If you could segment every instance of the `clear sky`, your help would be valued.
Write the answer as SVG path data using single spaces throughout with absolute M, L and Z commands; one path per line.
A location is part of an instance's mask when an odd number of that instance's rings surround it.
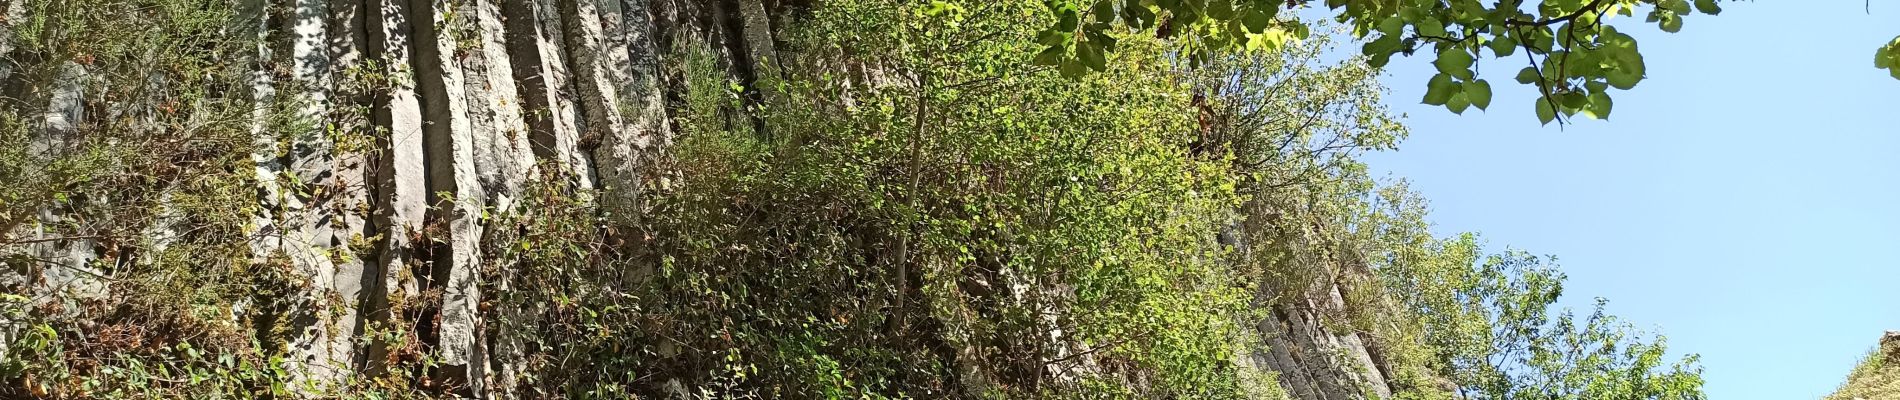
M 1872 66 L 1874 49 L 1900 33 L 1900 0 L 1872 1 L 1869 15 L 1862 1 L 1785 1 L 1726 2 L 1723 15 L 1688 17 L 1680 34 L 1666 34 L 1634 17 L 1617 21 L 1622 30 L 1638 37 L 1649 77 L 1631 91 L 1617 92 L 1609 121 L 1582 120 L 1566 128 L 1540 127 L 1532 109 L 1533 90 L 1512 80 L 1523 59 L 1482 60 L 1483 72 L 1498 90 L 1489 113 L 1471 109 L 1461 116 L 1418 102 L 1433 71 L 1429 57 L 1395 58 L 1385 79 L 1394 111 L 1406 113 L 1413 133 L 1398 151 L 1368 156 L 1374 171 L 1409 180 L 1431 202 L 1437 234 L 1478 231 L 1494 251 L 1510 247 L 1557 256 L 1570 278 L 1565 293 L 1569 304 L 1586 305 L 1594 295 L 1608 298 L 1610 312 L 1667 335 L 1671 352 L 1702 354 L 1708 395 L 1715 400 L 1814 399 L 1832 392 L 1885 329 L 1900 329 L 1900 82 Z

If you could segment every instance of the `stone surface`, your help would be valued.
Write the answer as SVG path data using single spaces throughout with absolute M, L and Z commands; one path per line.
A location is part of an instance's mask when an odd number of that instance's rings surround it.
M 413 268 L 421 266 L 421 260 L 416 259 L 416 248 L 423 228 L 428 198 L 421 104 L 414 86 L 411 46 L 410 0 L 373 0 L 366 18 L 371 58 L 381 67 L 378 72 L 392 77 L 378 95 L 372 111 L 377 137 L 379 157 L 375 167 L 376 232 L 381 238 L 377 246 L 378 258 L 370 280 L 372 286 L 364 292 L 367 325 L 387 325 L 394 322 L 390 309 L 392 300 L 402 301 L 419 294 Z M 373 344 L 367 351 L 366 360 L 371 370 L 380 369 L 385 349 Z
M 618 51 L 608 48 L 607 38 L 603 31 L 600 3 L 618 0 L 570 0 L 558 1 L 569 63 L 574 74 L 574 84 L 586 123 L 582 135 L 588 141 L 596 143 L 591 153 L 599 188 L 603 191 L 602 203 L 603 211 L 626 209 L 632 206 L 626 191 L 638 186 L 631 163 L 633 155 L 627 152 L 616 151 L 612 146 L 599 146 L 607 137 L 621 135 L 628 132 L 620 111 L 622 106 L 619 88 L 621 77 L 615 74 L 608 55 Z
M 471 20 L 450 18 L 455 11 L 447 0 L 417 0 L 416 8 L 420 15 L 428 15 L 428 21 L 418 21 L 416 35 L 418 90 L 424 106 L 424 137 L 429 191 L 437 196 L 432 199 L 430 212 L 433 223 L 447 225 L 446 238 L 437 237 L 430 282 L 431 288 L 442 292 L 435 347 L 442 364 L 442 381 L 449 386 L 463 389 L 460 394 L 479 397 L 482 393 L 482 345 L 477 307 L 481 298 L 475 277 L 479 265 L 480 223 L 481 207 L 486 196 L 476 174 L 474 132 L 464 72 L 457 34 Z
M 579 142 L 584 126 L 581 119 L 564 46 L 566 42 L 556 5 L 550 0 L 503 0 L 504 25 L 508 34 L 508 47 L 523 106 L 530 127 L 532 148 L 543 168 L 553 168 L 581 188 L 594 188 L 592 163 L 580 149 Z

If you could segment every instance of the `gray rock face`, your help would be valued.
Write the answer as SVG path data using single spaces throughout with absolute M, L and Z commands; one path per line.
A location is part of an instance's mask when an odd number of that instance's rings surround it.
M 78 300 L 97 299 L 107 294 L 100 273 L 93 263 L 98 257 L 98 242 L 82 232 L 75 232 L 64 228 L 69 217 L 56 206 L 39 207 L 37 221 L 30 230 L 34 242 L 28 245 L 28 253 L 38 260 L 40 273 L 35 282 L 40 290 L 57 295 L 41 297 L 42 302 L 63 301 L 69 308 Z M 45 100 L 47 105 L 41 115 L 29 146 L 29 153 L 37 157 L 48 159 L 75 151 L 75 133 L 78 125 L 87 118 L 84 100 L 89 73 L 79 65 L 68 62 L 62 65 L 44 92 L 35 100 Z M 72 199 L 71 202 L 96 202 L 110 199 Z
M 438 238 L 429 281 L 430 289 L 439 289 L 442 294 L 436 348 L 443 364 L 442 379 L 445 384 L 466 389 L 465 395 L 480 396 L 483 388 L 481 355 L 483 351 L 477 309 L 481 296 L 475 280 L 482 228 L 478 221 L 486 195 L 476 173 L 474 129 L 471 101 L 467 96 L 466 74 L 460 53 L 469 49 L 459 48 L 458 37 L 468 30 L 469 19 L 449 19 L 454 11 L 446 0 L 419 0 L 416 11 L 431 16 L 417 25 L 418 84 L 425 110 L 424 142 L 428 158 L 428 184 L 430 192 L 438 195 L 431 202 L 432 223 L 447 225 L 446 238 Z
M 504 19 L 509 51 L 520 98 L 530 129 L 531 146 L 540 165 L 584 188 L 594 188 L 592 162 L 581 152 L 579 143 L 583 126 L 564 45 L 566 41 L 555 4 L 548 0 L 503 0 L 502 13 L 511 17 Z
M 1325 313 L 1340 311 L 1345 305 L 1339 287 L 1333 286 L 1325 290 L 1330 296 L 1324 299 L 1300 299 L 1291 305 L 1271 304 L 1272 316 L 1259 322 L 1258 328 L 1267 346 L 1267 352 L 1254 354 L 1254 363 L 1262 368 L 1279 372 L 1282 387 L 1299 399 L 1329 400 L 1382 398 L 1391 397 L 1391 391 L 1365 342 L 1357 333 L 1328 330 Z
M 263 42 L 254 53 L 259 68 L 250 75 L 249 95 L 260 103 L 253 127 L 257 212 L 251 220 L 253 261 L 281 264 L 311 284 L 295 303 L 292 369 L 307 381 L 330 383 L 358 373 L 377 374 L 397 355 L 374 335 L 393 328 L 409 331 L 441 366 L 427 372 L 451 394 L 479 398 L 508 398 L 522 378 L 517 369 L 528 345 L 494 333 L 492 323 L 509 317 L 484 308 L 482 301 L 512 288 L 483 286 L 483 268 L 519 268 L 505 260 L 484 259 L 484 236 L 513 230 L 482 217 L 516 212 L 528 185 L 542 179 L 583 193 L 597 188 L 599 217 L 607 224 L 636 222 L 644 206 L 640 200 L 671 140 L 662 59 L 681 46 L 706 46 L 729 76 L 744 81 L 777 71 L 773 9 L 763 0 L 246 0 L 244 13 Z M 1345 308 L 1344 288 L 1329 282 L 1315 296 L 1274 304 L 1271 318 L 1251 322 L 1265 342 L 1264 350 L 1247 355 L 1256 368 L 1279 372 L 1280 383 L 1299 399 L 1343 400 L 1390 396 L 1375 342 L 1327 323 Z M 107 293 L 90 266 L 98 256 L 98 244 L 86 239 L 58 240 L 60 213 L 49 207 L 38 214 L 35 255 L 59 263 L 38 280 L 79 295 Z M 37 146 L 55 152 L 60 134 L 86 118 L 84 70 L 73 65 L 42 99 L 49 105 Z M 838 58 L 852 85 L 897 86 L 905 84 L 873 61 Z M 340 133 L 373 137 L 371 149 L 349 152 L 335 137 Z M 959 365 L 967 387 L 983 387 L 981 365 Z M 1086 357 L 1055 374 L 1092 374 L 1100 367 Z M 975 344 L 959 343 L 958 357 L 978 360 Z M 10 17 L 22 14 L 22 1 L 0 0 Z M 16 333 L 0 320 L 0 352 Z M 158 244 L 168 237 L 163 221 L 148 234 Z M 1011 279 L 999 280 L 1018 297 L 1028 290 Z M 274 107 L 291 110 L 293 123 L 282 124 Z M 1087 349 L 1064 349 L 1050 359 L 1068 358 Z M 753 105 L 771 95 L 754 90 Z M 665 391 L 687 392 L 676 380 Z M 1064 332 L 1051 332 L 1047 340 L 1062 341 Z M 0 79 L 13 68 L 0 64 Z M 0 35 L 0 54 L 9 49 Z
M 378 147 L 378 160 L 375 164 L 374 194 L 376 232 L 380 237 L 377 263 L 365 279 L 372 284 L 363 295 L 366 328 L 390 329 L 395 320 L 390 307 L 419 294 L 415 270 L 425 264 L 417 258 L 425 220 L 428 198 L 421 103 L 415 89 L 413 70 L 411 7 L 408 0 L 375 0 L 368 2 L 371 8 L 365 16 L 370 58 L 376 61 L 378 72 L 391 78 L 376 96 L 372 111 Z M 380 370 L 386 351 L 379 343 L 372 343 L 365 357 L 370 371 Z
M 1347 279 L 1332 274 L 1364 274 L 1350 269 L 1346 271 L 1328 272 L 1311 282 L 1263 284 L 1255 300 L 1257 305 L 1269 311 L 1260 321 L 1249 321 L 1247 325 L 1254 327 L 1263 347 L 1246 356 L 1254 369 L 1277 372 L 1278 384 L 1295 400 L 1355 400 L 1390 397 L 1393 391 L 1387 382 L 1385 361 L 1377 352 L 1377 344 L 1371 337 L 1364 337 L 1343 320 L 1350 306 L 1345 300 Z M 1279 215 L 1265 204 L 1255 203 L 1245 208 L 1251 214 L 1245 223 L 1236 223 L 1216 234 L 1216 240 L 1246 252 L 1254 238 L 1275 237 L 1279 240 L 1311 241 L 1311 233 L 1298 226 L 1277 226 Z M 1331 269 L 1323 261 L 1294 258 L 1277 268 Z

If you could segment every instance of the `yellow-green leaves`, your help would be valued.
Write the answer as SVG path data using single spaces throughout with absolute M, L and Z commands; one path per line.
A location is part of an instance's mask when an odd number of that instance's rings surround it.
M 1888 69 L 1890 74 L 1896 79 L 1900 79 L 1900 37 L 1897 37 L 1885 46 L 1876 51 L 1875 58 L 1875 68 Z
M 1579 111 L 1587 117 L 1598 119 L 1607 119 L 1610 113 L 1612 105 L 1610 97 L 1602 91 L 1597 91 L 1586 96 L 1586 105 Z
M 1679 31 L 1682 25 L 1682 17 L 1692 12 L 1688 0 L 1657 0 L 1654 9 L 1647 17 L 1647 21 L 1657 23 L 1660 29 L 1666 32 L 1674 33 Z M 1697 7 L 1706 13 L 1715 14 L 1708 10 L 1719 12 L 1719 8 L 1710 0 L 1698 0 L 1697 3 L 1708 2 L 1710 7 Z
M 1480 109 L 1486 109 L 1491 102 L 1492 90 L 1488 82 L 1476 78 L 1472 68 L 1474 56 L 1461 47 L 1454 47 L 1440 53 L 1434 65 L 1440 73 L 1434 76 L 1428 83 L 1428 90 L 1422 102 L 1431 105 L 1442 105 L 1452 112 L 1462 114 L 1468 107 L 1475 106 Z
M 1488 108 L 1492 98 L 1492 89 L 1489 83 L 1483 80 L 1461 81 L 1456 80 L 1449 74 L 1442 73 L 1434 76 L 1428 83 L 1427 92 L 1422 100 L 1424 104 L 1445 106 L 1450 111 L 1461 114 L 1468 108 L 1474 106 L 1482 110 Z
M 1523 67 L 1515 78 L 1520 84 L 1532 84 L 1540 81 L 1541 79 L 1540 75 L 1535 67 Z

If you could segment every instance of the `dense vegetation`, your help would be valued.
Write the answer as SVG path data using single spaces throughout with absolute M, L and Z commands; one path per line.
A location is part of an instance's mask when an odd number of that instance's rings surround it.
M 1439 236 L 1429 230 L 1424 202 L 1399 183 L 1374 181 L 1356 155 L 1395 148 L 1408 132 L 1381 104 L 1377 64 L 1391 53 L 1329 61 L 1329 50 L 1371 24 L 1311 24 L 1317 33 L 1263 47 L 1208 47 L 1182 57 L 1193 44 L 1126 28 L 1149 22 L 1106 19 L 1086 36 L 1115 50 L 1086 55 L 1092 75 L 1032 61 L 1048 49 L 1047 23 L 1073 24 L 1038 1 L 821 1 L 783 32 L 782 58 L 751 82 L 733 81 L 706 47 L 683 42 L 666 66 L 677 138 L 639 209 L 603 210 L 592 193 L 548 172 L 513 206 L 480 210 L 491 231 L 481 241 L 483 305 L 494 350 L 520 379 L 504 396 L 531 398 L 709 397 L 714 398 L 1287 398 L 1275 374 L 1254 361 L 1264 318 L 1336 293 L 1347 306 L 1325 313 L 1327 328 L 1375 339 L 1393 399 L 1701 399 L 1696 359 L 1666 360 L 1663 339 L 1642 334 L 1597 308 L 1582 317 L 1556 307 L 1564 278 L 1552 261 L 1516 251 L 1488 252 L 1474 234 Z M 255 255 L 248 232 L 257 215 L 288 211 L 253 206 L 258 185 L 281 184 L 300 197 L 339 191 L 258 165 L 254 135 L 290 135 L 320 126 L 341 155 L 379 156 L 370 144 L 388 133 L 342 128 L 371 116 L 367 105 L 305 114 L 290 86 L 269 97 L 249 94 L 256 17 L 220 0 L 26 1 L 28 22 L 12 22 L 0 116 L 0 254 L 11 271 L 0 287 L 0 395 L 72 398 L 441 397 L 457 389 L 430 376 L 439 363 L 422 342 L 428 323 L 394 324 L 361 333 L 362 341 L 388 349 L 376 368 L 339 383 L 302 380 L 284 361 L 294 335 L 284 322 L 329 299 L 310 295 L 282 254 Z M 96 242 L 106 253 L 85 270 L 40 260 L 29 230 Z M 102 271 L 96 287 L 30 291 L 49 270 Z M 400 85 L 401 76 L 367 69 L 336 85 L 337 92 L 364 94 Z M 61 96 L 84 95 L 88 124 L 58 126 Z M 434 295 L 427 293 L 389 313 L 418 320 Z M 1485 103 L 1464 90 L 1446 102 Z M 349 245 L 368 253 L 376 238 L 362 237 Z

